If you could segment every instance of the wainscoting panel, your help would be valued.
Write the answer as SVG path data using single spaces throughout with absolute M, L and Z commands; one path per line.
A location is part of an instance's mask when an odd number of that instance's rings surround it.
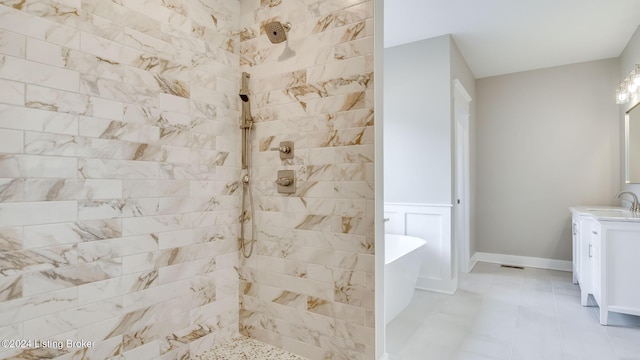
M 385 203 L 385 218 L 389 219 L 385 226 L 385 233 L 400 234 L 419 237 L 427 241 L 427 249 L 416 288 L 427 290 L 449 293 L 454 293 L 457 286 L 457 278 L 455 272 L 452 273 L 452 253 L 451 220 L 451 204 L 419 204 L 397 203 Z

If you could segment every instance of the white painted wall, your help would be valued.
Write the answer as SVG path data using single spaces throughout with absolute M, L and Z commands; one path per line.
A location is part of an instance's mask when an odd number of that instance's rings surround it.
M 452 167 L 451 138 L 450 73 L 450 36 L 439 37 L 384 49 L 384 194 L 385 202 L 404 203 L 450 204 L 452 195 L 451 176 Z
M 453 40 L 449 35 L 434 38 L 385 49 L 384 96 L 384 185 L 385 203 L 446 205 L 450 207 L 453 202 L 455 183 L 453 105 L 453 80 L 458 79 L 473 99 L 475 95 L 475 78 Z M 475 102 L 471 101 L 470 108 L 471 138 L 475 137 Z M 470 204 L 473 210 L 474 171 L 472 166 Z M 453 241 L 450 235 L 440 244 L 452 249 Z M 446 274 L 455 274 L 455 263 L 448 258 L 446 263 L 453 268 Z M 475 237 L 471 234 L 471 253 L 475 252 Z M 475 154 L 473 138 L 470 151 Z M 448 229 L 447 233 L 451 234 L 453 229 Z M 475 162 L 473 156 L 469 162 Z M 449 221 L 450 226 L 456 225 Z
M 618 59 L 609 59 L 480 79 L 476 81 L 477 141 L 477 203 L 476 222 L 477 250 L 482 252 L 565 260 L 571 260 L 571 226 L 568 207 L 575 205 L 612 205 L 617 203 L 614 197 L 619 189 L 621 171 L 620 167 L 618 106 L 614 102 L 614 91 L 619 80 Z
M 628 75 L 635 65 L 636 64 L 640 63 L 640 27 L 638 27 L 619 58 L 619 72 L 618 82 Z M 620 118 L 620 153 L 624 154 L 624 115 L 637 101 L 619 106 Z M 640 184 L 625 184 L 625 173 L 624 156 L 623 154 L 620 158 L 621 164 L 620 169 L 621 173 L 620 177 L 621 181 L 621 189 L 625 191 L 632 191 L 639 195 L 640 195 Z M 629 206 L 628 202 L 624 202 L 622 206 Z

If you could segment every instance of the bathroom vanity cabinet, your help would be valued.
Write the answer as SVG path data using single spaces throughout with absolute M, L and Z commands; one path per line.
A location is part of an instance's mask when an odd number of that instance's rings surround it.
M 625 313 L 640 316 L 640 253 L 640 215 L 625 210 L 621 208 L 571 207 L 573 230 L 573 259 L 574 283 L 580 284 L 581 294 L 581 304 L 586 307 L 589 293 L 600 307 L 600 324 L 607 325 L 609 312 Z

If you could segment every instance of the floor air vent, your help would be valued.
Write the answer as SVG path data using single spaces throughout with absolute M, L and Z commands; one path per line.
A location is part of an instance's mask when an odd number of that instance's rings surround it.
M 524 267 L 520 266 L 511 265 L 507 265 L 501 264 L 500 267 L 507 268 L 517 269 L 524 270 Z

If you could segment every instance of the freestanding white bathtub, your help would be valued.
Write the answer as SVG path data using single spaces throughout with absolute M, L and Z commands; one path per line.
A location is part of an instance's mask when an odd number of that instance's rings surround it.
M 385 286 L 384 302 L 385 318 L 385 325 L 392 321 L 400 312 L 408 306 L 412 299 L 422 262 L 426 249 L 426 241 L 420 238 L 410 236 L 391 234 L 385 234 L 385 264 L 384 268 Z

